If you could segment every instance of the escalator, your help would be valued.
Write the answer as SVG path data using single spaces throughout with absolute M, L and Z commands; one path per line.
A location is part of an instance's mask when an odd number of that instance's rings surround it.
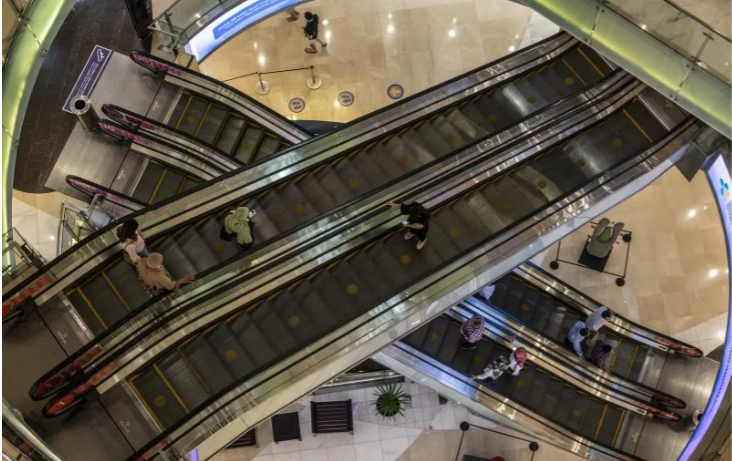
M 386 230 L 376 227 L 372 236 L 332 261 L 322 261 L 319 267 L 301 275 L 281 290 L 245 304 L 229 317 L 200 327 L 197 333 L 169 347 L 156 361 L 130 378 L 129 382 L 165 431 L 132 459 L 139 459 L 141 453 L 159 450 L 157 443 L 172 434 L 174 443 L 193 429 L 200 421 L 190 421 L 201 410 L 215 401 L 231 402 L 224 392 L 245 392 L 235 386 L 274 364 L 297 351 L 304 351 L 314 341 L 362 315 L 436 270 L 442 268 L 542 210 L 564 200 L 577 190 L 610 169 L 622 168 L 668 132 L 638 100 L 634 99 L 612 115 L 542 153 L 479 182 L 469 180 L 467 189 L 459 189 L 456 196 L 441 196 L 428 204 L 433 214 L 429 237 L 423 250 L 418 251 L 393 226 L 399 219 L 392 219 Z M 48 404 L 45 412 L 54 412 L 68 405 L 66 398 Z
M 169 198 L 184 192 L 200 183 L 201 180 L 189 174 L 161 163 L 152 160 L 148 160 L 133 188 L 131 196 L 136 200 L 146 204 L 153 204 Z
M 241 256 L 236 246 L 218 239 L 222 219 L 228 210 L 243 204 L 258 211 L 257 222 L 254 228 L 256 246 L 253 251 L 278 237 L 307 224 L 322 215 L 400 178 L 457 153 L 460 148 L 477 142 L 522 120 L 526 123 L 526 117 L 600 79 L 601 75 L 594 68 L 606 68 L 602 62 L 593 65 L 586 56 L 598 57 L 587 48 L 581 54 L 576 46 L 555 59 L 500 86 L 472 95 L 469 100 L 461 100 L 433 114 L 429 114 L 367 143 L 345 150 L 333 160 L 318 164 L 294 177 L 261 192 L 212 209 L 207 215 L 196 217 L 186 225 L 171 229 L 170 233 L 147 238 L 150 249 L 163 253 L 166 267 L 174 278 L 189 274 L 210 272 L 225 262 Z M 135 270 L 120 259 L 105 264 L 98 272 L 66 292 L 69 299 L 94 334 L 98 336 L 152 302 L 136 281 Z M 47 397 L 49 389 L 39 384 L 33 393 L 35 399 Z M 573 80 L 568 84 L 569 75 L 583 75 L 582 80 Z M 528 124 L 524 127 L 514 125 L 518 131 L 532 126 Z M 89 350 L 90 346 L 79 351 L 78 356 Z M 523 104 L 531 98 L 535 105 Z M 572 73 L 571 69 L 579 68 L 578 74 Z M 519 97 L 519 91 L 529 95 Z
M 517 377 L 505 373 L 493 382 L 480 381 L 475 384 L 489 389 L 502 397 L 509 399 L 545 419 L 585 439 L 584 443 L 605 448 L 609 452 L 617 452 L 617 459 L 630 460 L 638 459 L 621 449 L 629 435 L 624 429 L 624 425 L 632 425 L 635 419 L 644 418 L 633 411 L 609 402 L 556 377 L 532 363 L 531 358 Z M 421 353 L 423 360 L 433 360 L 443 365 L 452 372 L 466 377 L 481 374 L 486 366 L 499 357 L 507 357 L 512 351 L 503 345 L 506 341 L 495 341 L 485 336 L 472 351 L 463 349 L 459 346 L 463 340 L 460 331 L 460 323 L 443 315 L 410 334 L 392 347 L 401 349 L 410 354 Z

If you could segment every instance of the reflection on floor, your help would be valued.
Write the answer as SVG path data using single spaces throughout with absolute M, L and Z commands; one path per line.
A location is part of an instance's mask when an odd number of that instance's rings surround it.
M 532 9 L 504 0 L 471 0 L 457 3 L 451 0 L 384 0 L 369 2 L 358 0 L 316 0 L 303 5 L 299 10 L 316 12 L 321 20 L 320 37 L 329 44 L 324 51 L 311 55 L 303 52 L 308 43 L 303 34 L 304 19 L 288 23 L 285 13 L 268 19 L 235 37 L 199 65 L 204 73 L 223 80 L 258 71 L 264 72 L 312 66 L 323 82 L 321 89 L 311 90 L 306 86 L 307 70 L 267 75 L 263 77 L 272 86 L 269 94 L 260 97 L 254 90 L 257 79 L 253 76 L 227 82 L 282 114 L 302 120 L 323 120 L 345 122 L 395 102 L 387 96 L 388 85 L 399 84 L 404 88 L 404 95 L 408 96 L 504 56 L 526 44 L 525 38 L 535 41 L 556 33 L 559 29 L 546 21 L 532 20 Z M 355 101 L 350 107 L 341 107 L 336 97 L 344 90 L 353 93 Z M 288 109 L 288 102 L 295 97 L 305 100 L 305 109 L 296 115 Z
M 725 244 L 720 221 L 713 195 L 705 175 L 699 172 L 690 184 L 676 168 L 672 168 L 654 183 L 604 215 L 611 219 L 624 222 L 627 230 L 632 231 L 632 239 L 628 261 L 626 286 L 615 286 L 615 277 L 561 262 L 558 270 L 551 271 L 548 264 L 556 257 L 557 245 L 553 246 L 532 260 L 560 278 L 627 317 L 653 329 L 689 342 L 708 353 L 723 342 L 727 316 L 729 288 L 726 275 L 728 270 L 724 249 Z M 562 240 L 560 259 L 576 262 L 592 229 L 589 224 Z M 627 245 L 621 241 L 615 246 L 606 270 L 622 274 Z
M 459 429 L 460 422 L 466 421 L 473 425 L 492 429 L 526 438 L 525 434 L 517 434 L 486 419 L 469 413 L 464 406 L 451 402 L 440 405 L 436 391 L 415 383 L 404 383 L 402 388 L 412 396 L 412 405 L 405 410 L 405 416 L 389 420 L 374 415 L 372 405 L 374 388 L 370 388 L 304 397 L 281 413 L 297 411 L 299 415 L 302 441 L 287 441 L 273 444 L 271 426 L 269 420 L 256 428 L 259 447 L 226 449 L 211 460 L 214 461 L 455 461 L 462 433 Z M 460 452 L 460 460 L 464 454 L 489 458 L 500 456 L 512 461 L 527 461 L 532 457 L 527 443 L 472 427 L 467 433 Z M 310 412 L 310 400 L 321 401 L 345 400 L 352 399 L 354 407 L 354 433 L 323 434 L 313 437 L 311 433 Z M 542 456 L 535 459 L 575 461 L 581 459 L 542 443 L 540 451 Z

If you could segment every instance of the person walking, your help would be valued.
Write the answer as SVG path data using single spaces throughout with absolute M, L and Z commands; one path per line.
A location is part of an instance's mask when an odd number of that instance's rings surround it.
M 580 320 L 575 323 L 569 331 L 566 339 L 565 340 L 565 345 L 569 346 L 578 356 L 583 357 L 582 342 L 588 337 L 589 333 L 584 322 Z
M 250 249 L 254 243 L 254 237 L 253 230 L 255 223 L 255 219 L 256 211 L 245 207 L 240 207 L 230 212 L 226 217 L 219 236 L 222 240 L 231 241 L 235 238 L 241 249 L 245 251 Z
M 590 361 L 597 366 L 604 370 L 608 370 L 605 362 L 607 355 L 612 352 L 612 347 L 608 344 L 601 340 L 597 340 L 594 344 L 590 354 Z
M 134 218 L 115 228 L 115 233 L 123 250 L 123 258 L 129 263 L 135 265 L 139 259 L 149 256 L 143 236 L 139 231 L 139 224 Z
M 490 382 L 495 380 L 507 371 L 510 371 L 512 376 L 518 376 L 525 365 L 528 357 L 528 353 L 523 347 L 519 346 L 514 337 L 511 342 L 514 349 L 508 356 L 500 356 L 495 359 L 484 369 L 483 373 L 476 375 L 471 375 L 469 379 L 476 380 L 485 380 Z
M 588 343 L 591 347 L 598 339 L 600 329 L 604 327 L 606 321 L 612 319 L 612 313 L 606 306 L 602 306 L 593 311 L 593 312 L 587 319 L 585 323 L 589 333 Z
M 399 208 L 402 215 L 405 215 L 409 217 L 401 223 L 407 229 L 407 233 L 403 236 L 406 241 L 416 236 L 418 241 L 416 246 L 417 250 L 421 250 L 424 246 L 427 240 L 427 235 L 429 228 L 430 213 L 418 202 L 413 202 L 409 204 L 398 204 L 395 202 L 390 202 L 386 205 L 395 208 Z
M 186 284 L 193 282 L 196 278 L 192 275 L 186 275 L 177 280 L 173 279 L 163 265 L 163 255 L 159 253 L 151 253 L 149 256 L 139 259 L 135 265 L 138 273 L 138 278 L 145 287 L 151 290 L 157 291 L 161 290 L 174 291 Z
M 300 14 L 296 9 L 295 7 L 291 7 L 286 10 L 289 16 L 287 17 L 287 21 L 289 22 L 293 22 L 299 19 Z
M 482 339 L 485 328 L 484 327 L 485 321 L 483 317 L 476 314 L 476 315 L 462 323 L 460 327 L 460 332 L 464 339 L 464 341 L 461 345 L 461 349 L 467 350 L 474 349 L 477 343 Z
M 310 12 L 305 12 L 304 16 L 306 20 L 306 24 L 304 28 L 304 33 L 306 38 L 311 41 L 309 47 L 305 48 L 305 52 L 312 54 L 317 53 L 318 51 L 314 41 L 317 41 L 322 46 L 323 50 L 327 47 L 327 44 L 318 38 L 319 28 L 319 16 Z

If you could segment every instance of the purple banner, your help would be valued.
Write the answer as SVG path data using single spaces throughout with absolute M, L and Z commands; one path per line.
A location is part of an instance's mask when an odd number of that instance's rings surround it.
M 162 71 L 166 72 L 172 75 L 178 76 L 182 75 L 181 70 L 164 60 L 149 56 L 144 55 L 138 52 L 133 51 L 130 55 L 131 59 L 137 63 L 151 70 Z
M 96 45 L 88 59 L 71 92 L 65 102 L 63 108 L 64 111 L 71 113 L 71 102 L 74 97 L 81 95 L 90 96 L 97 83 L 99 78 L 111 55 L 112 51 L 106 48 Z
M 104 121 L 98 121 L 96 124 L 98 128 L 102 131 L 115 137 L 119 137 L 127 139 L 142 145 L 151 145 L 151 141 L 126 129 L 112 124 Z

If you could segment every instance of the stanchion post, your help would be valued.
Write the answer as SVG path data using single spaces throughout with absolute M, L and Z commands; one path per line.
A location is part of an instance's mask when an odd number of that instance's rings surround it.
M 268 82 L 263 80 L 260 72 L 257 72 L 256 74 L 258 78 L 258 82 L 255 86 L 255 90 L 258 94 L 262 95 L 266 95 L 270 90 L 270 86 Z
M 321 78 L 316 76 L 314 72 L 314 66 L 310 66 L 310 76 L 306 81 L 306 85 L 311 89 L 317 89 L 321 87 L 322 85 L 322 80 Z

